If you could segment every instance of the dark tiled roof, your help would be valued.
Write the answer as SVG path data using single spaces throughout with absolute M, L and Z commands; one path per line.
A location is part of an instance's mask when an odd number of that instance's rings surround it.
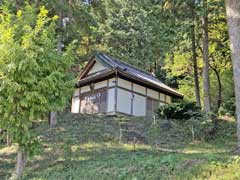
M 103 53 L 97 53 L 95 57 L 98 59 L 99 59 L 104 63 L 113 68 L 117 68 L 129 75 L 137 78 L 147 82 L 167 91 L 174 94 L 179 97 L 183 97 L 183 95 L 172 88 L 166 85 L 159 80 L 150 73 L 148 72 L 133 66 L 129 64 L 111 57 L 112 56 L 107 55 Z

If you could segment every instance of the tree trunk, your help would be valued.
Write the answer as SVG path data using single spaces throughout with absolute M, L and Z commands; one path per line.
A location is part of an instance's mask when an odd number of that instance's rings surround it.
M 238 148 L 239 151 L 240 149 L 240 83 L 239 79 L 240 75 L 240 1 L 238 0 L 225 0 L 226 6 L 227 22 L 228 24 L 230 41 L 231 57 L 233 66 L 233 70 L 235 89 L 236 105 L 237 125 Z
M 63 43 L 63 11 L 64 10 L 60 9 L 59 14 L 59 18 L 58 25 L 59 35 L 58 39 L 57 48 L 59 53 L 62 53 Z M 49 119 L 49 123 L 50 127 L 54 127 L 57 123 L 57 112 L 50 112 Z M 58 2 L 60 3 L 60 7 L 63 7 L 64 6 L 64 2 L 65 1 L 61 0 Z
M 17 159 L 16 168 L 16 177 L 19 178 L 22 176 L 26 162 L 26 155 L 24 151 L 20 146 L 18 149 Z
M 192 8 L 191 6 L 192 14 L 191 12 L 192 16 L 192 24 L 193 22 L 191 29 L 192 49 L 192 57 L 194 73 L 195 92 L 196 99 L 197 105 L 201 108 L 200 91 L 199 84 L 198 71 L 197 60 L 196 45 L 195 28 L 195 5 L 196 4 L 192 3 Z
M 154 72 L 155 76 L 157 73 L 157 70 L 158 66 L 157 68 L 158 63 L 157 62 L 157 58 L 154 62 Z
M 59 53 L 62 53 L 63 43 L 63 20 L 64 14 L 63 16 L 63 11 L 61 8 L 59 12 L 59 17 L 58 24 L 59 34 L 57 48 Z M 64 0 L 59 0 L 60 6 L 61 7 L 65 6 L 64 5 Z
M 55 127 L 57 123 L 57 112 L 50 112 L 49 115 L 49 123 L 50 127 Z
M 219 73 L 217 69 L 211 66 L 210 67 L 214 72 L 217 78 L 218 86 L 218 91 L 217 106 L 217 111 L 218 111 L 222 103 L 222 87 L 221 78 Z
M 222 103 L 222 85 L 220 75 L 218 71 L 216 69 L 215 73 L 217 78 L 218 86 L 218 93 L 217 108 L 218 108 L 217 111 L 219 109 Z
M 9 134 L 8 130 L 7 132 L 6 130 L 6 140 L 7 146 L 10 146 L 11 144 L 11 140 Z
M 18 0 L 14 1 L 16 2 L 16 9 L 19 10 L 23 2 L 23 0 Z
M 207 0 L 203 0 L 203 8 L 205 12 L 202 18 L 203 34 L 203 90 L 204 102 L 203 107 L 204 111 L 207 116 L 209 115 L 211 109 L 210 104 L 210 88 L 209 71 L 209 64 L 208 53 L 209 55 L 208 48 L 209 41 L 208 38 L 208 17 L 207 4 Z

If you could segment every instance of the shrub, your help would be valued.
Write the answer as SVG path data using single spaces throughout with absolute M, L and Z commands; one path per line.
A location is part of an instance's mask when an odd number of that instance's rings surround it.
M 236 109 L 235 101 L 235 97 L 231 97 L 233 98 L 230 98 L 224 102 L 223 101 L 223 105 L 219 108 L 219 114 L 222 115 L 229 115 L 234 116 L 235 114 L 235 107 Z
M 203 140 L 207 141 L 213 138 L 213 136 L 215 133 L 216 127 L 214 121 L 210 119 L 207 119 L 204 117 L 197 119 L 192 118 L 187 121 L 185 125 L 190 131 L 191 137 L 192 135 L 192 140 Z
M 160 117 L 162 118 L 173 119 L 185 120 L 189 119 L 193 117 L 197 117 L 195 118 L 201 117 L 202 114 L 200 108 L 195 104 L 197 103 L 191 102 L 177 102 L 179 103 L 174 103 L 165 105 L 160 107 L 160 108 L 156 110 L 156 114 Z

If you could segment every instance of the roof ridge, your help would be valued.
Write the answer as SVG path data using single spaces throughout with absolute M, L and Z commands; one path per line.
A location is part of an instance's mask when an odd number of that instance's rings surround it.
M 96 52 L 96 57 L 103 63 L 105 63 L 113 68 L 116 68 L 126 73 L 145 80 L 165 89 L 171 92 L 179 95 L 180 96 L 184 96 L 175 89 L 167 85 L 157 78 L 150 73 L 133 65 L 115 58 L 105 53 L 99 52 L 97 54 Z
M 112 60 L 117 61 L 124 64 L 125 65 L 137 70 L 142 72 L 143 73 L 144 73 L 153 77 L 157 79 L 155 76 L 154 76 L 149 72 L 133 65 L 131 64 L 116 58 L 113 58 L 112 56 L 105 53 L 98 52 L 98 54 L 100 54 L 104 56 L 106 56 Z

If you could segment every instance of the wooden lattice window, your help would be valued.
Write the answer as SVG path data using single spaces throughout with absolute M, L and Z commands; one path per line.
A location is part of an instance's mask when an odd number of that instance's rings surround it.
M 89 114 L 102 113 L 106 113 L 107 109 L 107 91 L 105 90 L 100 90 L 102 91 L 97 91 L 92 93 L 88 93 L 80 96 L 81 103 L 80 108 L 81 109 L 80 112 L 83 113 Z
M 146 112 L 146 116 L 153 116 L 155 114 L 155 110 L 159 107 L 159 101 L 155 100 L 151 98 L 147 98 Z

